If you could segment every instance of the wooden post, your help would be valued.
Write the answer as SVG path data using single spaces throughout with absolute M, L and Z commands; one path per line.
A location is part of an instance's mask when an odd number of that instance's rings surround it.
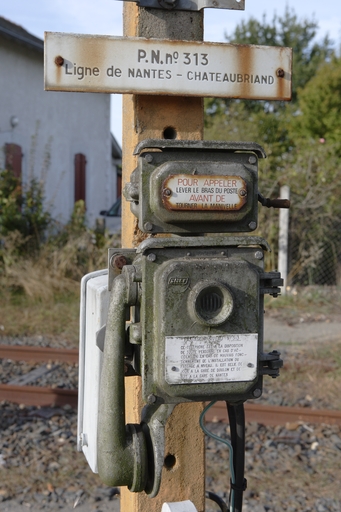
M 205 508 L 205 465 L 204 436 L 199 426 L 199 417 L 203 404 L 182 404 L 177 406 L 168 421 L 166 428 L 166 453 L 175 456 L 175 465 L 169 469 L 164 466 L 160 492 L 156 498 L 151 499 L 144 493 L 131 493 L 125 487 L 121 491 L 121 512 L 161 512 L 163 502 L 192 500 L 199 512 L 203 512 Z M 164 138 L 166 129 L 179 139 L 199 140 L 203 138 L 203 102 L 202 98 L 161 96 L 123 95 L 123 186 L 130 179 L 130 175 L 136 166 L 136 158 L 132 154 L 137 143 L 148 138 Z M 124 36 L 187 40 L 203 40 L 203 12 L 173 11 L 157 9 L 143 9 L 130 2 L 124 2 Z M 135 423 L 140 421 L 141 399 L 141 387 L 140 378 L 131 377 L 126 379 L 126 422 Z M 122 246 L 128 248 L 140 242 L 144 237 L 136 229 L 136 221 L 130 211 L 130 205 L 123 201 L 122 224 Z

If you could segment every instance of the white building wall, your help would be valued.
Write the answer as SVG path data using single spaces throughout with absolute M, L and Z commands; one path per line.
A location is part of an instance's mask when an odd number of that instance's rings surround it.
M 88 224 L 93 226 L 100 210 L 112 204 L 116 197 L 116 177 L 112 171 L 110 127 L 110 96 L 104 94 L 44 92 L 43 71 L 43 54 L 0 38 L 0 149 L 7 143 L 14 143 L 22 146 L 23 156 L 23 183 L 34 177 L 44 180 L 46 201 L 53 216 L 60 222 L 66 222 L 70 217 L 74 203 L 74 158 L 76 153 L 83 153 L 86 157 L 86 203 Z M 13 115 L 19 119 L 18 125 L 12 129 L 10 120 Z M 0 167 L 4 167 L 4 153 L 0 150 Z

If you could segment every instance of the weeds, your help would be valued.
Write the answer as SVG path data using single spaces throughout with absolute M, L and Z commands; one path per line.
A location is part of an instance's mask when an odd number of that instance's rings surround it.
M 99 236 L 96 232 L 87 228 L 84 203 L 81 201 L 76 204 L 69 222 L 64 226 L 57 226 L 43 207 L 43 195 L 36 182 L 32 182 L 24 195 L 14 176 L 5 171 L 1 173 L 0 190 L 0 212 L 1 216 L 0 229 L 0 334 L 10 336 L 34 335 L 38 334 L 59 335 L 71 339 L 74 344 L 78 336 L 79 283 L 83 275 L 107 266 L 107 247 L 119 245 L 119 238 L 114 239 L 104 235 Z

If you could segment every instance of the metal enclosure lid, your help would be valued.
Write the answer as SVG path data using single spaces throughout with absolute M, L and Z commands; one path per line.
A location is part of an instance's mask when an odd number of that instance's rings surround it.
M 103 354 L 96 344 L 96 334 L 106 323 L 109 299 L 108 282 L 108 270 L 105 269 L 88 274 L 82 278 L 81 285 L 80 330 L 79 361 L 79 384 L 78 407 L 77 444 L 77 450 L 83 452 L 92 471 L 97 473 L 97 423 L 100 379 Z
M 191 151 L 206 151 L 208 150 L 213 151 L 236 152 L 252 152 L 256 154 L 258 158 L 266 158 L 266 154 L 263 148 L 260 144 L 254 142 L 234 141 L 218 141 L 214 140 L 210 141 L 204 140 L 183 140 L 161 139 L 145 139 L 137 144 L 134 151 L 133 155 L 139 155 L 142 151 L 155 148 L 156 149 L 160 149 L 164 151 L 185 149 Z

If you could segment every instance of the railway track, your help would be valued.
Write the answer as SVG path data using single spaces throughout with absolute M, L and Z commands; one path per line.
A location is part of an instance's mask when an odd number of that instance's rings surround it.
M 307 408 L 297 407 L 272 406 L 255 403 L 245 403 L 245 410 L 246 421 L 260 423 L 268 426 L 281 425 L 298 422 L 315 423 L 323 423 L 333 425 L 341 425 L 341 411 L 329 410 L 318 410 Z M 8 384 L 0 384 L 0 401 L 4 400 L 19 404 L 39 406 L 49 406 L 53 405 L 60 406 L 68 404 L 77 408 L 78 393 L 76 389 L 66 389 L 54 387 L 14 384 Z M 78 350 L 31 346 L 0 345 L 0 359 L 9 359 L 15 361 L 49 362 L 54 361 L 73 363 L 78 363 Z M 225 402 L 217 402 L 208 412 L 206 416 L 207 421 L 222 422 L 228 421 Z M 22 381 L 30 381 L 29 377 Z

